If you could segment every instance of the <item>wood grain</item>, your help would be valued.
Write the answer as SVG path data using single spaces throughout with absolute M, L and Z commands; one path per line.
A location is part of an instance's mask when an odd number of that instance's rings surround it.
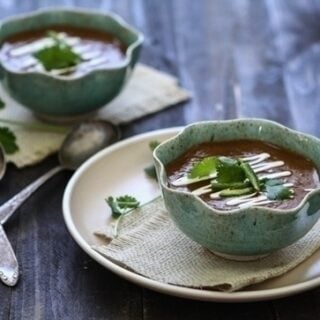
M 121 128 L 125 137 L 159 128 L 182 125 L 199 120 L 244 117 L 261 117 L 276 120 L 289 126 L 295 126 L 282 75 L 283 65 L 275 47 L 275 34 L 271 27 L 270 8 L 268 1 L 232 0 L 160 0 L 57 0 L 32 0 L 18 1 L 2 0 L 0 4 L 0 18 L 52 5 L 80 6 L 118 13 L 144 33 L 146 39 L 141 60 L 145 63 L 177 76 L 182 84 L 193 93 L 193 99 L 188 102 L 138 120 Z M 71 174 L 65 171 L 51 180 L 26 202 L 5 227 L 19 260 L 22 273 L 18 286 L 13 289 L 0 285 L 0 319 L 142 319 L 149 320 L 176 319 L 271 320 L 320 319 L 320 288 L 296 296 L 275 301 L 241 304 L 223 304 L 194 301 L 167 296 L 135 286 L 104 269 L 80 250 L 67 231 L 62 218 L 61 201 L 65 186 Z M 20 171 L 10 165 L 4 180 L 0 184 L 0 201 L 3 202 L 42 173 L 58 163 L 54 156 L 40 164 Z M 238 91 L 238 99 L 234 99 L 234 86 Z

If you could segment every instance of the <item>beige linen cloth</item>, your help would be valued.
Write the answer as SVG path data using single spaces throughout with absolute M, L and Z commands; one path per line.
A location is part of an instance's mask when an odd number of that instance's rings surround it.
M 165 209 L 161 197 L 128 214 L 121 219 L 119 235 L 108 244 L 93 247 L 98 252 L 125 267 L 154 280 L 170 284 L 196 288 L 203 288 L 231 292 L 252 284 L 258 283 L 285 273 L 306 259 L 320 247 L 320 223 L 319 221 L 307 235 L 294 244 L 259 260 L 247 262 L 239 262 L 224 259 L 216 256 L 206 249 L 189 239 L 174 226 Z M 99 231 L 96 233 L 110 238 L 110 227 Z
M 190 97 L 189 93 L 178 85 L 177 79 L 174 77 L 142 64 L 138 64 L 134 71 L 132 77 L 120 95 L 107 106 L 99 111 L 96 115 L 97 118 L 106 119 L 116 124 L 128 122 L 148 114 L 150 114 L 186 100 Z M 39 162 L 47 156 L 58 150 L 66 134 L 49 132 L 41 130 L 28 129 L 18 126 L 10 126 L 17 136 L 17 142 L 21 150 L 13 155 L 8 156 L 8 161 L 13 162 L 17 167 L 21 167 Z M 23 107 L 9 96 L 1 85 L 0 87 L 0 97 L 6 103 L 6 107 L 0 111 L 0 119 L 6 119 L 34 123 L 39 122 L 32 114 L 29 110 Z M 7 124 L 0 122 L 0 126 L 7 126 Z

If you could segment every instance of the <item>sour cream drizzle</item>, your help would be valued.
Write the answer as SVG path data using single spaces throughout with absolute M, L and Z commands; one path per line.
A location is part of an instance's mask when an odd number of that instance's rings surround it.
M 50 73 L 54 75 L 64 75 L 70 73 L 80 72 L 81 73 L 98 67 L 102 68 L 121 63 L 124 59 L 123 54 L 117 44 L 112 39 L 110 42 L 88 38 L 81 38 L 81 36 L 72 36 L 65 32 L 57 32 L 57 37 L 73 49 L 72 50 L 80 56 L 82 60 L 78 65 L 61 69 L 50 70 Z M 43 65 L 32 55 L 36 52 L 44 48 L 53 46 L 56 42 L 51 37 L 43 36 L 39 39 L 29 39 L 25 41 L 20 41 L 20 43 L 10 44 L 5 43 L 0 51 L 0 57 L 2 62 L 11 69 L 21 71 L 45 71 Z

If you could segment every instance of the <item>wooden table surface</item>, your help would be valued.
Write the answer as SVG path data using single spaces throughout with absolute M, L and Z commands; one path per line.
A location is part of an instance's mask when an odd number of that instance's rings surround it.
M 118 13 L 144 33 L 146 38 L 141 61 L 178 77 L 182 85 L 192 92 L 194 99 L 121 127 L 124 138 L 155 129 L 186 124 L 198 120 L 244 117 L 260 117 L 275 120 L 294 128 L 301 128 L 317 135 L 317 126 L 304 117 L 306 113 L 298 109 L 290 85 L 283 76 L 283 66 L 286 62 L 286 55 L 281 55 L 276 49 L 277 35 L 271 27 L 275 22 L 272 12 L 276 1 L 228 0 L 86 0 L 0 0 L 0 17 L 3 18 L 14 14 L 52 5 L 82 6 Z M 64 188 L 71 174 L 66 172 L 56 176 L 31 197 L 5 226 L 18 258 L 21 269 L 21 279 L 14 289 L 0 284 L 0 319 L 153 319 L 250 319 L 269 320 L 320 319 L 320 288 L 294 296 L 278 300 L 254 303 L 228 304 L 193 301 L 164 295 L 139 287 L 124 280 L 105 269 L 86 255 L 71 238 L 63 222 L 61 204 Z M 4 179 L 0 184 L 0 201 L 3 202 L 58 162 L 53 156 L 38 165 L 20 170 L 10 165 Z M 315 96 L 304 97 L 312 102 L 304 107 L 316 111 L 317 105 L 311 101 Z M 234 99 L 234 85 L 241 90 L 241 99 Z M 295 1 L 300 5 L 303 12 L 303 1 Z M 313 17 L 310 21 L 318 21 Z

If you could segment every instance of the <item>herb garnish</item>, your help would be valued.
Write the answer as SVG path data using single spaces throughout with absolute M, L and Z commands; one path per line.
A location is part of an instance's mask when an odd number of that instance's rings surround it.
M 157 180 L 157 176 L 155 166 L 152 164 L 144 168 L 144 172 L 151 178 L 155 180 Z
M 249 194 L 254 192 L 254 189 L 251 187 L 245 187 L 247 188 L 237 189 L 225 189 L 221 191 L 219 195 L 222 197 L 235 197 Z
M 224 197 L 232 197 L 245 195 L 256 192 L 263 192 L 269 200 L 281 200 L 288 199 L 292 196 L 293 192 L 292 190 L 284 185 L 282 181 L 276 179 L 259 181 L 258 177 L 252 168 L 249 163 L 236 158 L 226 157 L 209 156 L 195 163 L 188 174 L 188 178 L 192 179 L 195 178 L 209 177 L 216 173 L 216 179 L 211 181 L 211 188 L 213 192 L 219 192 L 219 196 Z
M 113 231 L 114 237 L 118 237 L 118 228 L 119 222 L 121 219 L 121 217 L 140 206 L 140 202 L 134 197 L 127 195 L 123 195 L 125 196 L 120 196 L 116 198 L 115 198 L 111 196 L 106 199 L 107 204 L 108 204 L 111 209 L 112 213 L 112 217 L 117 220 L 113 223 Z
M 115 198 L 111 196 L 106 199 L 107 204 L 109 205 L 112 211 L 112 216 L 115 218 L 119 218 L 120 216 L 125 214 L 129 212 L 134 209 L 138 208 L 140 204 L 138 200 L 137 199 L 133 197 L 128 195 L 126 195 Z
M 249 180 L 253 187 L 256 191 L 260 191 L 260 185 L 259 180 L 256 174 L 248 162 L 246 162 L 240 161 L 240 166 L 243 170 L 247 179 Z
M 285 187 L 281 181 L 275 179 L 271 180 L 266 180 L 263 187 L 269 200 L 280 200 L 289 199 L 292 195 L 292 191 L 287 187 Z
M 5 108 L 5 103 L 0 97 L 0 110 Z
M 245 173 L 238 160 L 232 158 L 226 157 L 219 157 L 218 160 L 219 162 L 217 170 L 217 181 L 221 183 L 227 183 L 242 182 L 244 181 L 246 177 Z
M 31 123 L 23 122 L 7 119 L 0 118 L 0 123 L 5 124 L 16 126 L 21 126 L 27 128 L 38 130 L 42 130 L 60 133 L 67 133 L 67 129 L 65 128 L 53 125 L 38 123 Z M 2 126 L 0 129 L 0 143 L 3 147 L 4 151 L 8 154 L 12 154 L 18 151 L 19 147 L 16 142 L 17 139 L 15 134 L 10 128 L 6 126 Z M 5 103 L 0 97 L 0 110 L 5 107 Z
M 0 127 L 0 142 L 3 147 L 5 152 L 8 154 L 12 154 L 19 150 L 19 148 L 16 142 L 16 138 L 15 134 L 8 128 L 6 127 Z
M 252 184 L 248 181 L 242 182 L 222 183 L 214 181 L 211 181 L 211 187 L 213 191 L 218 191 L 226 189 L 240 189 L 248 187 L 252 186 L 250 185 Z
M 34 123 L 22 122 L 13 120 L 5 119 L 0 118 L 0 123 L 7 124 L 11 126 L 20 126 L 27 129 L 40 130 L 64 134 L 68 132 L 67 128 L 54 125 L 45 124 L 39 123 Z M 19 150 L 19 147 L 16 142 L 17 139 L 15 133 L 8 127 L 0 127 L 0 142 L 3 146 L 4 150 L 7 154 L 12 154 Z
M 151 178 L 157 180 L 157 176 L 155 166 L 152 164 L 144 168 L 144 172 Z M 152 152 L 153 152 L 156 147 L 160 144 L 160 142 L 156 140 L 154 140 L 149 142 L 149 147 Z
M 157 146 L 160 145 L 161 142 L 160 142 L 156 140 L 153 140 L 149 142 L 149 147 L 151 151 L 154 151 Z
M 62 69 L 75 66 L 75 65 L 79 64 L 82 60 L 81 56 L 73 51 L 71 46 L 68 45 L 64 40 L 59 37 L 59 34 L 53 31 L 49 31 L 47 34 L 50 38 L 54 40 L 54 45 L 46 47 L 40 50 L 33 54 L 34 57 L 39 60 L 47 71 L 55 69 Z
M 213 174 L 217 171 L 218 163 L 219 165 L 219 160 L 217 157 L 212 156 L 208 157 L 207 157 L 196 163 L 194 165 L 190 171 L 188 175 L 188 178 L 199 178 L 212 175 Z
M 0 127 L 0 143 L 3 147 L 4 151 L 8 154 L 12 154 L 19 150 L 19 148 L 16 142 L 16 137 L 14 133 L 7 127 Z M 5 106 L 4 100 L 0 99 L 0 109 L 3 109 Z

